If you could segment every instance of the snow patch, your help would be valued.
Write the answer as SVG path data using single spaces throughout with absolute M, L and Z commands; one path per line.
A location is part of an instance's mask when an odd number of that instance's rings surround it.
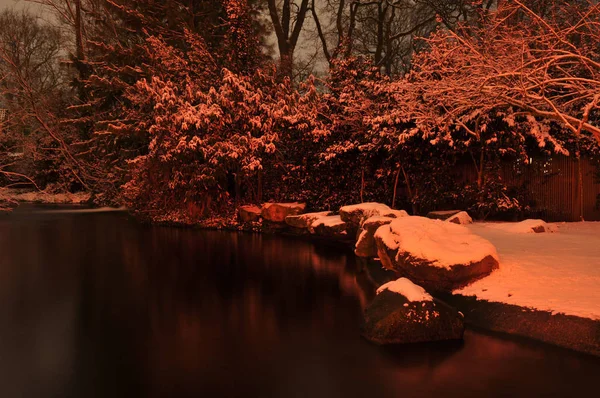
M 474 233 L 492 242 L 497 248 L 502 261 L 502 266 L 492 274 L 468 286 L 453 292 L 467 296 L 476 296 L 478 299 L 515 305 L 533 309 L 600 320 L 600 222 L 579 222 L 558 224 L 558 234 L 520 234 L 510 233 L 486 223 L 475 223 L 467 228 Z
M 396 218 L 407 217 L 410 215 L 404 210 L 397 210 L 391 209 L 391 210 L 382 214 L 382 216 L 387 217 Z
M 341 226 L 345 224 L 345 222 L 341 220 L 340 216 L 338 215 L 335 215 L 331 216 L 327 216 L 321 217 L 316 220 L 311 224 L 311 228 L 315 228 L 322 225 L 326 227 L 332 227 Z
M 388 290 L 392 292 L 397 293 L 405 297 L 408 301 L 412 302 L 416 302 L 433 301 L 432 296 L 427 293 L 422 287 L 415 284 L 406 278 L 401 278 L 394 281 L 389 282 L 381 286 L 377 290 L 377 294 L 379 294 L 385 290 Z
M 38 214 L 90 214 L 96 213 L 119 212 L 127 212 L 127 207 L 121 207 L 117 208 L 113 207 L 98 207 L 100 208 L 78 209 L 70 209 L 52 210 L 48 210 L 34 211 L 31 213 Z
M 349 213 L 357 211 L 362 211 L 364 216 L 368 217 L 376 215 L 380 215 L 384 213 L 392 210 L 390 207 L 384 204 L 376 202 L 368 202 L 364 203 L 357 204 L 344 206 L 340 208 L 340 211 Z
M 508 233 L 519 234 L 531 233 L 540 232 L 557 232 L 557 228 L 555 224 L 549 224 L 542 220 L 538 219 L 529 219 L 520 222 L 514 223 L 494 223 L 484 224 L 489 228 L 491 228 L 503 231 Z
M 286 203 L 265 203 L 263 204 L 263 208 L 267 208 L 267 209 L 273 206 L 277 206 L 285 208 L 291 208 L 304 207 L 305 205 L 304 203 L 296 202 L 290 202 Z
M 364 220 L 363 225 L 370 223 L 385 222 L 392 221 L 396 218 L 395 217 L 385 216 L 380 215 L 376 216 L 372 216 Z

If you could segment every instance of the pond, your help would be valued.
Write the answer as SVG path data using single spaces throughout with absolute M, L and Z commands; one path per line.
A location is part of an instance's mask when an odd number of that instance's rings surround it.
M 360 338 L 361 313 L 375 292 L 349 250 L 285 237 L 242 233 L 205 231 L 141 225 L 123 213 L 53 212 L 35 207 L 22 206 L 12 214 L 0 216 L 0 397 L 264 397 L 445 396 L 570 396 L 597 390 L 600 360 L 541 344 L 467 331 L 464 342 L 381 348 Z

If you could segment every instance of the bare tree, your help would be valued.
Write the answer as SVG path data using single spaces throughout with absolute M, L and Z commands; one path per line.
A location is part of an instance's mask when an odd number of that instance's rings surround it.
M 282 75 L 291 78 L 293 77 L 294 54 L 309 8 L 309 0 L 301 0 L 297 1 L 293 0 L 268 0 L 269 13 L 277 39 L 280 58 L 280 71 Z
M 432 82 L 428 90 L 431 96 L 447 95 L 458 110 L 477 107 L 493 107 L 507 105 L 519 110 L 517 114 L 557 122 L 577 136 L 586 131 L 600 143 L 600 128 L 589 120 L 600 106 L 600 61 L 596 50 L 600 37 L 600 5 L 592 1 L 583 6 L 563 1 L 554 6 L 550 17 L 544 18 L 519 0 L 514 1 L 500 8 L 491 20 L 475 32 L 447 31 L 428 40 L 433 49 L 426 53 L 419 72 L 421 82 Z M 456 113 L 450 111 L 445 118 L 456 120 Z M 517 26 L 515 18 L 519 19 Z
M 57 112 L 64 108 L 64 101 L 68 80 L 60 66 L 60 61 L 62 54 L 61 35 L 58 29 L 43 23 L 35 16 L 26 11 L 18 12 L 9 10 L 0 14 L 0 96 L 8 111 L 8 116 L 3 125 L 3 148 L 8 162 L 3 165 L 2 172 L 5 176 L 21 178 L 33 183 L 32 178 L 22 173 L 10 172 L 6 171 L 15 166 L 17 162 L 36 161 L 43 159 L 62 159 L 69 173 L 83 185 L 82 168 L 78 160 L 73 156 L 66 133 L 60 129 Z
M 420 42 L 414 39 L 427 36 L 441 26 L 446 29 L 453 29 L 460 21 L 475 21 L 484 11 L 488 11 L 496 4 L 496 0 L 487 0 L 480 2 L 460 0 L 325 0 L 320 2 L 313 0 L 311 4 L 311 12 L 322 47 L 325 58 L 331 63 L 332 59 L 354 55 L 368 56 L 373 60 L 373 64 L 388 75 L 398 75 L 407 71 L 410 67 L 413 54 L 419 47 Z
M 69 50 L 73 64 L 77 72 L 77 77 L 75 83 L 79 100 L 83 103 L 86 99 L 86 95 L 84 83 L 88 77 L 88 69 L 86 66 L 86 60 L 88 32 L 89 27 L 93 25 L 93 20 L 97 15 L 102 6 L 101 0 L 26 0 L 41 5 L 52 11 L 59 21 L 59 26 L 68 30 L 63 36 L 64 42 L 72 44 Z

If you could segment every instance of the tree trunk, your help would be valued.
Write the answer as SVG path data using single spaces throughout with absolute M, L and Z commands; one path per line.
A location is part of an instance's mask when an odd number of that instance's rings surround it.
M 397 188 L 399 180 L 400 171 L 401 171 L 399 167 L 398 170 L 397 169 L 395 180 L 393 192 L 392 207 L 393 209 L 397 208 L 395 206 L 397 194 Z
M 262 203 L 263 189 L 263 185 L 262 170 L 259 170 L 258 173 L 258 187 L 257 192 L 258 190 L 257 197 L 257 204 L 261 204 Z
M 288 77 L 292 82 L 293 78 L 293 52 L 286 48 L 283 51 L 280 47 L 280 62 L 279 75 L 283 78 Z
M 579 213 L 579 217 L 580 221 L 584 221 L 584 193 L 583 180 L 582 165 L 581 154 L 579 150 L 577 150 L 576 155 L 577 163 L 578 183 L 578 187 L 577 191 L 578 195 Z
M 417 204 L 414 201 L 414 194 L 411 186 L 409 177 L 403 166 L 401 166 L 400 169 L 402 171 L 405 181 L 407 188 L 409 199 L 411 203 L 412 211 L 413 215 L 417 215 L 419 213 Z
M 360 197 L 361 203 L 365 203 L 364 202 L 364 166 L 361 171 L 361 184 Z
M 83 36 L 83 28 L 81 4 L 81 0 L 75 0 L 75 26 L 76 50 L 77 68 L 79 76 L 78 95 L 81 102 L 86 101 L 87 95 L 86 95 L 84 82 L 87 78 L 84 65 L 85 59 L 85 52 Z

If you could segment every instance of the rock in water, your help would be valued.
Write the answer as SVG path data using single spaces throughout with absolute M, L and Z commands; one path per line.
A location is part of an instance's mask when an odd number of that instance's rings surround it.
M 317 220 L 322 217 L 331 216 L 333 213 L 329 211 L 325 211 L 323 212 L 307 213 L 299 215 L 290 215 L 285 218 L 285 222 L 290 226 L 296 228 L 305 229 L 309 229 L 312 224 Z
M 462 339 L 464 331 L 464 321 L 462 315 L 455 309 L 431 297 L 422 287 L 415 285 L 406 278 L 401 278 L 396 281 L 390 282 L 380 287 L 375 298 L 365 311 L 362 329 L 362 335 L 370 341 L 380 345 L 391 344 L 402 344 Z
M 376 242 L 374 237 L 375 233 L 379 227 L 390 224 L 395 218 L 380 216 L 374 216 L 365 220 L 360 227 L 357 236 L 357 241 L 355 247 L 355 254 L 360 257 L 378 257 L 377 247 Z
M 361 226 L 362 222 L 371 217 L 376 216 L 381 216 L 393 218 L 398 218 L 408 216 L 405 210 L 395 210 L 384 204 L 373 202 L 367 202 L 369 203 L 364 203 L 346 206 L 341 207 L 339 213 L 342 220 L 348 224 L 348 229 L 356 231 Z
M 422 217 L 403 217 L 395 220 L 388 225 L 381 226 L 375 234 L 375 238 L 378 250 L 378 254 L 383 266 L 394 271 L 433 292 L 451 292 L 487 275 L 499 266 L 496 248 L 488 241 L 479 236 L 472 233 L 464 226 L 438 220 L 434 220 Z
M 241 222 L 255 222 L 259 220 L 261 216 L 261 210 L 258 206 L 252 205 L 241 206 L 238 210 L 238 216 Z
M 325 217 L 321 217 L 314 221 L 309 229 L 312 234 L 328 237 L 337 238 L 347 238 L 348 234 L 346 229 L 348 224 L 341 220 L 340 216 L 327 216 Z
M 294 202 L 295 203 L 267 203 L 263 204 L 261 214 L 263 219 L 272 222 L 280 223 L 284 222 L 286 217 L 291 215 L 295 215 L 302 214 L 307 204 Z
M 472 219 L 467 212 L 463 211 L 460 212 L 446 219 L 447 222 L 449 222 L 461 225 L 466 225 L 474 223 Z

